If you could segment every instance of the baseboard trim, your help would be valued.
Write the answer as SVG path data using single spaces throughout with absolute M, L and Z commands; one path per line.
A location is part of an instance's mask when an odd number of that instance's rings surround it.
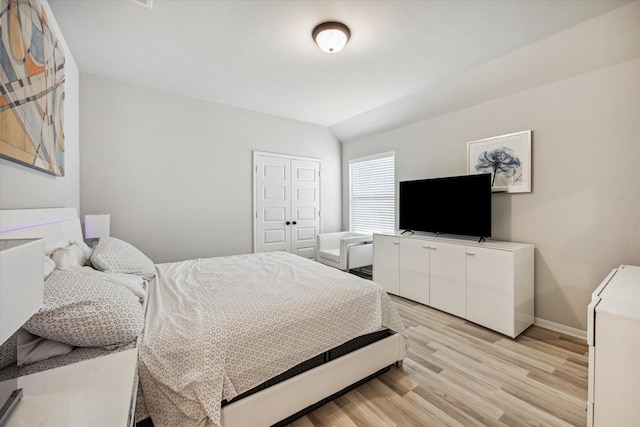
M 534 325 L 557 332 L 565 334 L 573 337 L 582 339 L 587 340 L 587 331 L 571 327 L 536 317 L 534 319 Z

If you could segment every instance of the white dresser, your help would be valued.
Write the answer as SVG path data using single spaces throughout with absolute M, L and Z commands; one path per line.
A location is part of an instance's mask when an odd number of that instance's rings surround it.
M 514 338 L 534 323 L 534 245 L 525 243 L 491 241 L 479 242 L 468 239 L 415 234 L 411 236 L 374 234 L 373 239 L 374 262 L 373 267 L 373 280 L 388 292 L 429 306 L 465 319 Z
M 622 265 L 611 271 L 608 275 L 592 294 L 592 300 L 588 307 L 588 333 L 589 355 L 587 423 L 589 427 L 614 427 L 638 426 L 640 422 L 640 266 Z

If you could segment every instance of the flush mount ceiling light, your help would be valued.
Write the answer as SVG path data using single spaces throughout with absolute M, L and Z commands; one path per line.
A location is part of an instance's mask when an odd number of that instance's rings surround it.
M 312 35 L 314 40 L 323 51 L 329 53 L 338 53 L 345 45 L 350 37 L 350 29 L 345 25 L 338 22 L 326 22 L 320 24 L 313 29 Z

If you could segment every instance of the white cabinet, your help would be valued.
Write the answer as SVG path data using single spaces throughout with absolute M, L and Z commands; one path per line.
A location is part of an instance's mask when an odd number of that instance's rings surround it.
M 392 294 L 399 295 L 399 257 L 400 239 L 396 237 L 383 235 L 374 234 L 373 238 L 374 246 L 373 276 L 375 281 L 380 285 L 388 292 Z
M 621 265 L 610 273 L 592 294 L 592 300 L 588 307 L 588 333 L 589 355 L 587 416 L 587 426 L 603 427 L 614 426 L 618 427 L 637 426 L 640 415 L 640 266 Z
M 44 267 L 42 261 L 45 251 L 45 241 L 41 239 L 9 239 L 0 241 L 0 290 L 0 344 L 4 343 L 25 322 L 42 306 L 44 293 L 43 276 Z
M 481 243 L 469 240 L 419 235 L 406 236 L 374 234 L 374 252 L 373 279 L 389 292 L 424 304 L 466 319 L 514 338 L 533 323 L 534 317 L 534 249 L 532 244 L 491 241 Z
M 430 305 L 435 308 L 463 318 L 466 316 L 466 294 L 465 271 L 465 245 L 451 244 L 433 240 L 429 241 L 430 251 Z
M 399 250 L 399 293 L 406 298 L 428 305 L 429 305 L 429 289 L 430 249 L 429 242 L 411 239 L 400 239 Z
M 6 420 L 5 427 L 76 426 L 109 427 L 125 427 L 134 425 L 133 408 L 135 402 L 137 382 L 137 349 L 132 349 L 28 375 L 0 383 L 0 388 L 9 387 L 22 388 L 24 396 Z
M 525 247 L 507 250 L 489 249 L 481 247 L 467 246 L 466 251 L 467 301 L 467 312 L 466 319 L 512 337 L 516 336 L 533 323 L 534 316 L 533 307 L 534 294 L 533 289 L 533 247 Z

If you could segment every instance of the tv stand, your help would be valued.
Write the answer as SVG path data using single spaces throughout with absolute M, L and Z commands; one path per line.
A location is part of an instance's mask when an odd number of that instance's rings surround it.
M 534 248 L 533 244 L 492 241 L 481 241 L 420 235 L 384 234 L 373 234 L 374 251 L 373 281 L 379 284 L 388 292 L 426 305 L 454 315 L 514 338 L 534 322 Z
M 484 237 L 480 237 L 479 236 L 478 243 L 486 242 L 486 239 Z
M 416 234 L 411 230 L 407 230 L 409 229 L 403 231 L 399 234 L 403 235 L 407 234 L 412 235 Z

